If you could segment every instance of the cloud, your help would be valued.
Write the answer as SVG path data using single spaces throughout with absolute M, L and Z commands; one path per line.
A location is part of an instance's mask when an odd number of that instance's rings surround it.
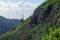
M 33 12 L 37 5 L 34 5 L 34 4 L 21 1 L 22 2 L 14 3 L 10 3 L 0 2 L 0 15 L 10 19 L 20 19 L 22 16 L 23 13 L 24 15 L 25 20 L 27 18 L 31 15 L 32 15 Z

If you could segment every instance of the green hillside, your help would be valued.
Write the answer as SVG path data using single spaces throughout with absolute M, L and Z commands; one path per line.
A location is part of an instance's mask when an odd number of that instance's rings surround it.
M 28 19 L 27 19 L 15 28 L 10 31 L 2 35 L 0 35 L 0 40 L 60 40 L 59 38 L 60 38 L 60 30 L 59 30 L 59 26 L 60 26 L 60 0 L 46 0 L 44 3 L 38 6 L 35 10 L 32 16 L 29 17 Z M 51 30 L 51 27 L 53 31 L 50 31 Z M 55 37 L 57 35 L 58 37 L 56 37 L 56 38 Z M 51 34 L 53 34 L 51 35 Z M 53 36 L 52 36 L 53 35 Z M 59 36 L 58 35 L 59 35 Z M 48 38 L 47 38 L 48 37 Z M 54 39 L 55 38 L 55 39 Z

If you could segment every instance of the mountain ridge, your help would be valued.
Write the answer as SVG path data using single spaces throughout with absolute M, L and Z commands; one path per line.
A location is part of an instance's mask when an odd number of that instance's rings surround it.
M 11 29 L 12 29 L 20 23 L 20 20 L 16 19 L 9 19 L 5 18 L 2 16 L 0 16 L 0 34 L 2 34 L 10 30 Z

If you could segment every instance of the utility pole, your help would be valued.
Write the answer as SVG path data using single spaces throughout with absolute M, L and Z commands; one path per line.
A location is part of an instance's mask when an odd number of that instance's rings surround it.
M 23 11 L 22 9 L 22 15 L 21 22 L 25 21 L 24 20 L 24 14 L 23 14 L 25 10 L 24 9 L 24 3 L 22 7 Z M 25 3 L 25 0 L 24 1 Z
M 24 14 L 22 14 L 22 18 L 24 21 Z
M 25 21 L 24 20 L 24 14 L 22 14 L 21 22 Z

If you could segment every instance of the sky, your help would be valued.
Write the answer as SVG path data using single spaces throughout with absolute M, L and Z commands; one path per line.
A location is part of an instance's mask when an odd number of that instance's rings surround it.
M 24 14 L 24 19 L 25 19 L 32 15 L 34 11 L 34 9 L 37 9 L 35 8 L 46 0 L 0 0 L 0 16 L 4 16 L 5 18 L 14 19 L 21 19 L 22 18 L 22 14 Z

